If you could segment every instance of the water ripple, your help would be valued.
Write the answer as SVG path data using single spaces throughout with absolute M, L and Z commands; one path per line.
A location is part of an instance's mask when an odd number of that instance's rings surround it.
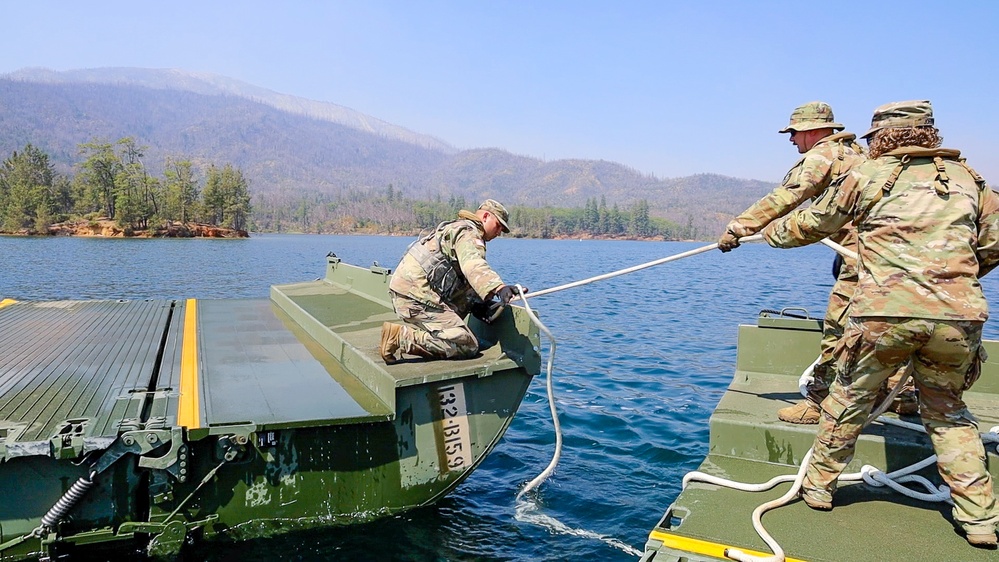
M 533 524 L 514 500 L 519 489 L 549 463 L 554 442 L 543 376 L 533 381 L 516 418 L 492 455 L 451 495 L 437 505 L 349 529 L 327 529 L 204 549 L 197 559 L 215 561 L 384 559 L 422 561 L 504 560 L 557 561 L 570 559 L 620 561 L 635 559 L 625 546 L 641 548 L 650 530 L 677 494 L 683 473 L 696 468 L 707 451 L 707 420 L 733 375 L 737 325 L 754 322 L 760 309 L 799 306 L 821 317 L 832 281 L 828 268 L 833 254 L 823 246 L 778 252 L 757 243 L 726 254 L 713 252 L 530 301 L 559 341 L 553 382 L 566 444 L 557 470 L 531 499 L 530 512 L 546 523 Z M 121 240 L 0 238 L 0 297 L 27 299 L 192 298 L 266 298 L 271 284 L 315 279 L 323 274 L 325 253 L 333 251 L 350 263 L 393 267 L 411 239 L 387 237 L 266 235 L 244 240 Z M 698 247 L 695 243 L 513 240 L 499 239 L 489 244 L 489 260 L 505 278 L 539 290 L 669 256 Z M 999 296 L 999 275 L 982 280 L 988 298 Z M 999 337 L 995 320 L 985 327 L 986 337 Z

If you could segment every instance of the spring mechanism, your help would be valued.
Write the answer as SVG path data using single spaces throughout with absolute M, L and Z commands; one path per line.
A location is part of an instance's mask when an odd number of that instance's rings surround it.
M 86 493 L 94 485 L 93 478 L 96 473 L 92 473 L 87 476 L 82 477 L 75 482 L 47 513 L 41 519 L 42 526 L 48 529 L 54 529 L 58 523 Z

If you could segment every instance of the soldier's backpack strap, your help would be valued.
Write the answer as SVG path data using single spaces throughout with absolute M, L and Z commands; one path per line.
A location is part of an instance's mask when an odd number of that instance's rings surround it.
M 895 167 L 883 186 L 874 194 L 871 201 L 864 210 L 863 213 L 856 215 L 853 222 L 854 226 L 857 226 L 862 218 L 866 216 L 884 196 L 890 193 L 895 183 L 903 170 L 910 160 L 910 156 L 907 154 L 901 156 L 898 163 Z
M 837 154 L 830 169 L 830 178 L 834 180 L 840 175 L 845 158 L 846 146 L 840 141 L 837 145 Z
M 935 191 L 940 195 L 947 195 L 949 192 L 949 177 L 946 172 L 944 161 L 940 156 L 935 156 L 933 160 L 937 173 L 934 184 Z
M 972 177 L 974 181 L 978 184 L 979 188 L 983 190 L 987 188 L 986 180 L 975 170 L 966 163 L 966 158 L 961 158 L 957 159 L 958 163 L 964 167 Z
M 417 261 L 426 275 L 428 285 L 445 301 L 449 301 L 460 285 L 464 282 L 464 278 L 460 271 L 458 264 L 442 251 L 442 238 L 445 228 L 452 223 L 458 223 L 456 228 L 463 229 L 475 228 L 473 224 L 465 220 L 441 222 L 434 231 L 416 240 L 407 250 Z M 427 248 L 427 242 L 436 239 L 435 249 L 432 251 Z
M 982 207 L 985 193 L 984 193 L 988 186 L 984 178 L 975 170 L 967 164 L 966 159 L 962 157 L 957 159 L 957 161 L 971 176 L 979 188 L 978 213 L 979 217 L 981 217 L 982 211 Z

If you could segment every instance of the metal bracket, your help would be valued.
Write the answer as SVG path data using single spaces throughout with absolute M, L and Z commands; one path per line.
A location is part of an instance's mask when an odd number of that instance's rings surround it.
M 370 268 L 369 268 L 372 273 L 378 274 L 387 277 L 391 273 L 391 269 L 380 266 L 377 261 L 374 261 Z
M 93 467 L 93 471 L 98 474 L 105 470 L 119 459 L 127 454 L 134 454 L 140 457 L 139 462 L 140 467 L 167 471 L 182 482 L 186 480 L 187 466 L 187 447 L 183 441 L 183 428 L 175 428 L 170 430 L 158 429 L 135 430 L 122 433 L 112 446 L 108 448 Z M 170 448 L 165 454 L 159 457 L 149 457 L 143 456 L 169 444 Z
M 166 471 L 175 477 L 180 482 L 185 482 L 188 474 L 188 447 L 183 440 L 183 429 L 179 427 L 169 430 L 144 430 L 146 441 L 158 435 L 160 443 L 169 441 L 170 449 L 163 455 L 159 457 L 139 456 L 139 467 Z
M 51 456 L 56 459 L 70 459 L 80 457 L 84 451 L 84 438 L 86 434 L 86 428 L 90 420 L 86 418 L 68 419 L 60 423 L 55 432 L 49 439 L 51 452 Z

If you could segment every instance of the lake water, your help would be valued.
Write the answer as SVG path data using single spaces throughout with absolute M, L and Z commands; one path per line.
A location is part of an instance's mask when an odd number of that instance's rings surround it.
M 554 437 L 543 376 L 536 378 L 508 432 L 489 458 L 455 492 L 435 506 L 350 529 L 325 529 L 218 547 L 208 545 L 191 558 L 195 560 L 295 561 L 362 560 L 457 561 L 486 560 L 547 561 L 578 560 L 620 561 L 637 559 L 614 541 L 641 551 L 648 533 L 678 493 L 683 474 L 696 468 L 707 451 L 707 420 L 734 372 L 737 324 L 754 322 L 759 310 L 797 306 L 821 317 L 831 284 L 832 251 L 822 246 L 783 251 L 752 243 L 727 254 L 714 251 L 606 281 L 530 299 L 559 342 L 553 382 L 564 436 L 563 456 L 554 475 L 539 488 L 540 513 L 559 520 L 567 529 L 559 530 L 516 518 L 516 492 L 546 467 L 553 453 Z M 394 267 L 411 238 L 301 235 L 258 235 L 246 240 L 146 240 L 0 237 L 0 297 L 24 300 L 174 298 L 267 298 L 269 285 L 315 279 L 323 275 L 326 254 L 332 251 L 349 263 Z M 507 282 L 520 282 L 535 291 L 699 248 L 704 243 L 519 240 L 498 239 L 489 244 L 489 261 Z M 995 305 L 999 290 L 999 275 L 983 280 L 988 298 Z M 996 320 L 986 324 L 985 337 L 999 337 Z

